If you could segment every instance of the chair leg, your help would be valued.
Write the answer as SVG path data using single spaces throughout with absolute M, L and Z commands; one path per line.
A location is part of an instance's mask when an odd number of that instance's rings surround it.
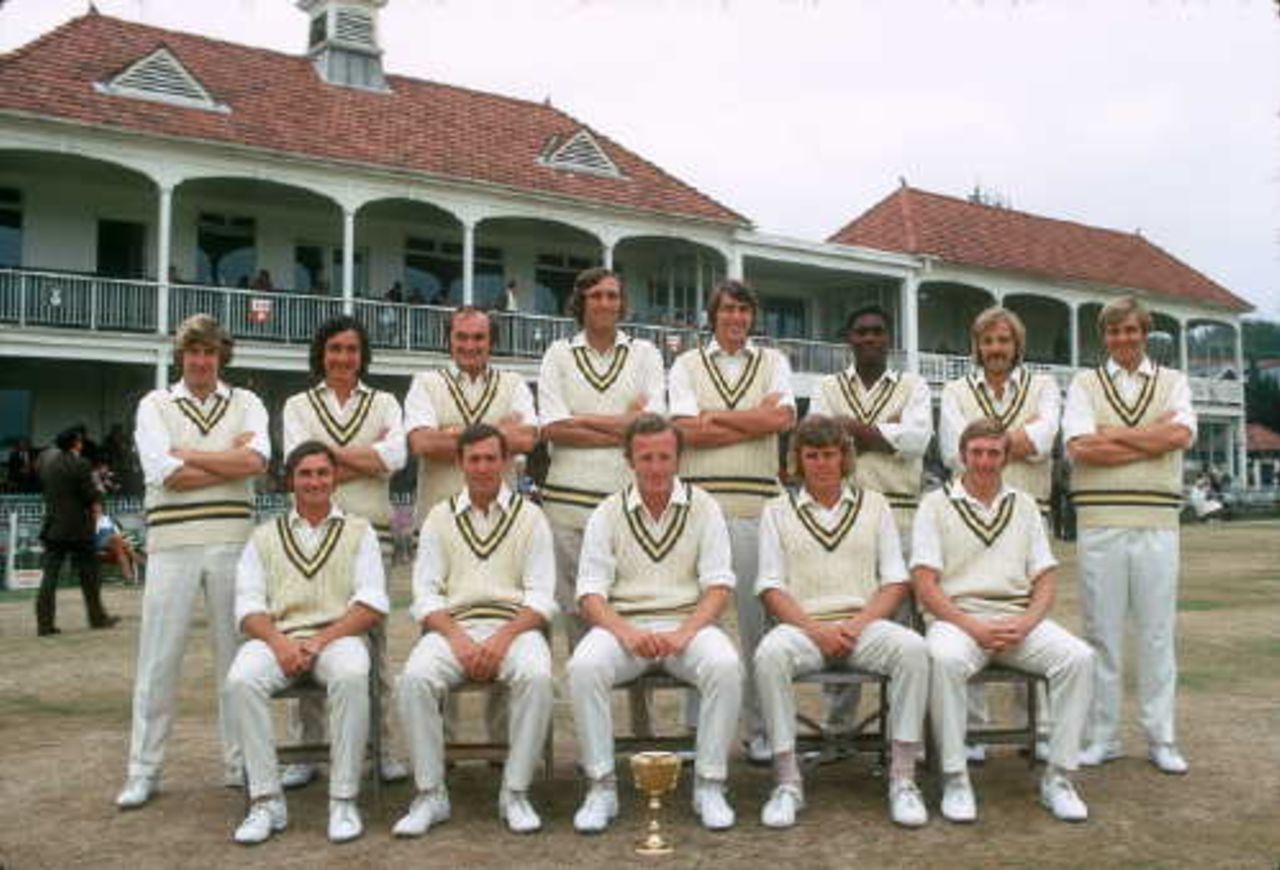
M 1027 753 L 1029 768 L 1034 769 L 1037 763 L 1036 750 L 1038 739 L 1038 679 L 1031 678 L 1026 681 L 1028 742 Z

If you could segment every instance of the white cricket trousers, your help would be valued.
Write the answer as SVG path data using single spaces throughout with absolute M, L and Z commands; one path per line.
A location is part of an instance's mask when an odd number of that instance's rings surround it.
M 888 676 L 889 730 L 892 741 L 921 742 L 929 688 L 929 656 L 924 638 L 908 628 L 881 618 L 867 625 L 861 633 L 853 650 L 846 659 L 829 663 L 813 640 L 801 628 L 788 624 L 777 625 L 760 642 L 755 655 L 755 679 L 773 754 L 794 752 L 796 736 L 796 707 L 793 686 L 794 677 L 830 668 L 837 670 L 844 664 Z
M 216 695 L 219 701 L 218 723 L 225 779 L 239 778 L 243 758 L 222 696 L 226 676 L 237 648 L 238 631 L 234 615 L 235 571 L 243 544 L 223 544 L 207 546 L 189 546 L 157 551 L 150 556 L 144 592 L 132 708 L 132 729 L 128 771 L 130 776 L 158 776 L 173 722 L 177 686 L 197 594 L 203 589 L 206 617 L 213 643 Z
M 721 781 L 727 778 L 728 755 L 737 727 L 742 691 L 742 665 L 731 639 L 716 626 L 707 626 L 698 631 L 681 654 L 661 659 L 646 659 L 627 652 L 614 634 L 600 627 L 592 628 L 578 645 L 568 665 L 567 673 L 582 766 L 588 778 L 597 780 L 612 774 L 615 768 L 614 739 L 610 696 L 613 686 L 631 681 L 651 670 L 660 669 L 696 688 L 700 698 L 695 769 L 698 776 Z M 635 619 L 636 628 L 651 631 L 669 631 L 679 627 L 680 619 Z
M 754 655 L 766 628 L 766 617 L 760 598 L 753 592 L 758 571 L 759 549 L 759 518 L 726 518 L 730 540 L 732 567 L 736 580 L 734 595 L 736 602 L 738 637 L 743 662 L 742 719 L 745 738 L 749 740 L 755 736 L 764 734 L 765 727 L 754 677 Z
M 1093 687 L 1093 655 L 1088 645 L 1049 619 L 1044 619 L 1013 649 L 995 653 L 982 649 L 971 635 L 952 623 L 936 621 L 929 627 L 926 637 L 931 663 L 930 710 L 935 737 L 940 747 L 943 773 L 962 773 L 968 768 L 965 748 L 967 687 L 969 679 L 991 662 L 1012 666 L 1047 677 L 1049 684 L 1049 696 L 1054 712 L 1049 744 L 1049 763 L 1065 770 L 1076 770 L 1082 735 L 1088 713 Z
M 365 639 L 348 635 L 328 643 L 316 658 L 311 675 L 318 684 L 326 687 L 329 711 L 330 757 L 329 793 L 332 799 L 353 799 L 358 796 L 361 772 L 369 728 L 369 689 L 370 659 Z M 281 794 L 281 788 L 270 704 L 272 694 L 290 685 L 298 678 L 286 677 L 269 645 L 260 640 L 251 638 L 240 648 L 227 679 L 225 696 L 243 748 L 250 798 L 256 798 Z
M 1178 529 L 1081 528 L 1078 534 L 1079 546 L 1081 605 L 1085 636 L 1095 651 L 1095 690 L 1090 725 L 1092 742 L 1117 745 L 1122 692 L 1122 654 L 1127 613 L 1132 612 L 1136 628 L 1140 721 L 1150 743 L 1173 743 L 1175 739 L 1175 704 L 1177 673 L 1175 642 L 1177 594 L 1179 566 L 1179 533 Z
M 435 631 L 424 635 L 414 647 L 397 684 L 397 702 L 403 734 L 409 748 L 417 790 L 423 792 L 444 786 L 445 751 L 442 706 L 450 690 L 466 681 L 466 674 L 445 637 Z M 503 788 L 514 791 L 527 791 L 541 756 L 553 707 L 553 685 L 550 649 L 541 631 L 531 630 L 519 634 L 510 646 L 498 672 L 497 682 L 506 687 L 509 700 L 507 728 L 509 749 L 503 776 Z M 485 619 L 463 622 L 464 631 L 476 642 L 482 642 L 506 623 L 502 620 Z

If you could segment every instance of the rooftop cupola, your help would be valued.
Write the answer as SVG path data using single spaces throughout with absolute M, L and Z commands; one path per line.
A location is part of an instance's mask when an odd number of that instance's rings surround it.
M 382 69 L 377 27 L 378 12 L 388 0 L 297 0 L 296 6 L 310 16 L 308 52 L 321 78 L 332 85 L 378 90 L 388 90 Z

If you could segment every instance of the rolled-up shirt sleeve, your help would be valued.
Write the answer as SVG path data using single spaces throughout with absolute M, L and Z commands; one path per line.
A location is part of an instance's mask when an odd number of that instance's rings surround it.
M 448 608 L 448 602 L 443 592 L 443 582 L 449 567 L 444 548 L 437 534 L 425 523 L 420 533 L 418 553 L 415 561 L 412 582 L 414 598 L 410 610 L 411 617 L 419 624 L 428 614 Z
M 1097 432 L 1096 419 L 1086 391 L 1077 376 L 1069 386 L 1062 418 L 1062 430 L 1064 441 L 1068 442 L 1077 437 L 1094 434 Z M 1093 377 L 1092 372 L 1085 376 Z
M 584 532 L 580 554 L 578 574 L 576 581 L 576 600 L 594 594 L 608 599 L 616 574 L 616 562 L 610 545 L 611 531 L 604 505 L 600 505 L 589 517 Z
M 261 400 L 256 394 L 251 393 L 246 401 L 245 420 L 246 431 L 252 436 L 248 446 L 260 455 L 265 463 L 270 463 L 272 451 L 268 425 L 268 415 L 266 409 Z
M 960 468 L 958 443 L 960 434 L 966 424 L 955 390 L 949 384 L 943 390 L 940 403 L 938 448 L 941 460 L 948 469 L 954 471 Z
M 235 602 L 234 613 L 237 627 L 241 625 L 247 616 L 260 613 L 265 614 L 269 612 L 266 597 L 266 587 L 265 574 L 260 556 L 251 538 L 243 549 L 237 564 L 235 586 Z
M 557 610 L 554 597 L 556 570 L 553 539 L 549 523 L 541 513 L 536 519 L 530 538 L 529 551 L 525 560 L 522 582 L 524 592 L 523 605 L 537 612 L 550 622 Z
M 548 349 L 541 360 L 538 381 L 538 400 L 540 426 L 546 427 L 560 421 L 568 419 L 572 416 L 562 395 L 560 382 L 561 374 L 560 367 L 557 362 L 560 346 L 557 342 Z
M 692 356 L 687 354 L 677 357 L 668 374 L 668 409 L 671 417 L 697 417 L 700 411 L 691 375 L 688 369 Z
M 780 394 L 779 406 L 790 406 L 793 410 L 797 407 L 792 385 L 793 379 L 791 367 L 788 359 L 785 354 L 775 350 L 765 350 L 764 352 L 771 352 L 774 356 L 775 362 L 772 380 L 768 392 Z
M 392 474 L 403 469 L 407 462 L 407 438 L 403 421 L 403 415 L 398 402 L 391 396 L 390 400 L 382 402 L 384 409 L 381 421 L 381 430 L 385 430 L 385 434 L 372 445 L 388 474 Z
M 1170 391 L 1170 409 L 1175 413 L 1171 422 L 1186 427 L 1190 432 L 1193 444 L 1198 434 L 1198 419 L 1193 406 L 1193 398 L 1188 379 L 1185 374 L 1179 373 Z
M 648 342 L 638 342 L 634 345 L 642 355 L 639 367 L 639 386 L 646 399 L 645 411 L 658 414 L 667 414 L 667 390 L 665 370 L 661 355 L 655 346 Z
M 757 576 L 754 580 L 754 594 L 758 596 L 770 589 L 786 589 L 786 563 L 777 516 L 778 506 L 770 504 L 764 507 L 760 520 L 758 544 L 759 551 Z M 749 578 L 743 578 L 743 583 L 752 582 Z
M 361 540 L 356 557 L 355 574 L 353 581 L 353 593 L 349 604 L 361 604 L 384 615 L 390 612 L 390 603 L 386 587 L 386 581 L 379 543 L 372 528 L 367 528 Z
M 881 585 L 904 582 L 910 579 L 902 553 L 900 537 L 892 510 L 886 503 L 881 513 L 879 524 L 879 532 L 876 543 L 879 580 Z
M 1053 555 L 1046 530 L 1046 525 L 1039 514 L 1038 509 L 1034 509 L 1023 512 L 1028 518 L 1024 534 L 1029 536 L 1030 544 L 1027 565 L 1027 577 L 1034 578 L 1043 572 L 1058 565 L 1058 561 Z
M 282 416 L 282 444 L 283 452 L 286 457 L 300 444 L 308 439 L 309 435 L 300 411 L 300 404 L 295 397 L 286 402 Z
M 713 502 L 709 505 L 711 510 L 701 534 L 697 564 L 699 584 L 704 590 L 713 586 L 726 586 L 732 588 L 737 584 L 732 568 L 731 553 L 727 526 L 722 512 L 718 505 Z M 751 578 L 746 578 L 743 583 L 752 583 Z
M 905 458 L 915 458 L 924 455 L 932 434 L 932 417 L 929 390 L 923 379 L 915 379 L 910 395 L 897 422 L 878 423 L 877 428 L 885 439 L 894 449 L 899 456 Z
M 941 572 L 944 566 L 941 548 L 941 537 L 935 507 L 940 501 L 929 499 L 922 503 L 914 518 L 912 532 L 912 547 L 910 563 L 911 567 L 925 567 Z
M 1023 429 L 1031 443 L 1034 451 L 1026 460 L 1035 463 L 1043 462 L 1051 458 L 1053 446 L 1060 426 L 1062 403 L 1058 386 L 1055 382 L 1050 382 L 1041 389 L 1035 415 L 1036 419 L 1026 424 Z
M 522 378 L 514 389 L 512 396 L 512 412 L 518 415 L 520 424 L 537 428 L 539 424 L 538 416 L 533 395 L 527 384 Z
M 169 476 L 183 467 L 184 463 L 170 454 L 172 445 L 169 433 L 163 422 L 157 403 L 157 394 L 150 394 L 141 400 L 137 408 L 134 438 L 146 486 L 162 486 Z
M 435 376 L 434 372 L 425 372 L 414 376 L 412 383 L 404 401 L 403 426 L 406 432 L 410 433 L 417 428 L 438 428 L 438 417 L 425 385 L 425 378 Z

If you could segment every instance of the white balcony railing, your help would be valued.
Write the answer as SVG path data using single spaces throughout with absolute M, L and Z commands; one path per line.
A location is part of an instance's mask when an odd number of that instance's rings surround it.
M 0 323 L 98 331 L 154 333 L 157 323 L 157 286 L 155 281 L 112 279 L 82 274 L 0 269 Z M 193 313 L 212 313 L 239 340 L 307 345 L 319 324 L 342 311 L 342 300 L 337 297 L 183 284 L 170 285 L 169 329 Z M 449 308 L 356 298 L 353 314 L 364 323 L 376 348 L 446 354 Z M 578 329 L 572 319 L 516 312 L 495 314 L 499 334 L 495 356 L 526 360 L 539 359 L 553 340 L 572 336 Z M 842 370 L 849 365 L 850 352 L 844 344 L 800 339 L 759 337 L 755 340 L 784 352 L 796 373 L 824 374 Z M 694 328 L 630 322 L 623 327 L 632 334 L 654 342 L 669 363 L 700 340 Z M 1192 396 L 1198 404 L 1242 406 L 1244 385 L 1237 380 L 1191 377 Z M 935 387 L 966 374 L 971 366 L 967 356 L 923 352 L 919 354 L 921 375 Z M 1064 391 L 1076 369 L 1066 365 L 1028 363 L 1032 370 L 1051 374 Z M 900 368 L 905 362 L 905 353 L 894 350 L 891 363 Z

